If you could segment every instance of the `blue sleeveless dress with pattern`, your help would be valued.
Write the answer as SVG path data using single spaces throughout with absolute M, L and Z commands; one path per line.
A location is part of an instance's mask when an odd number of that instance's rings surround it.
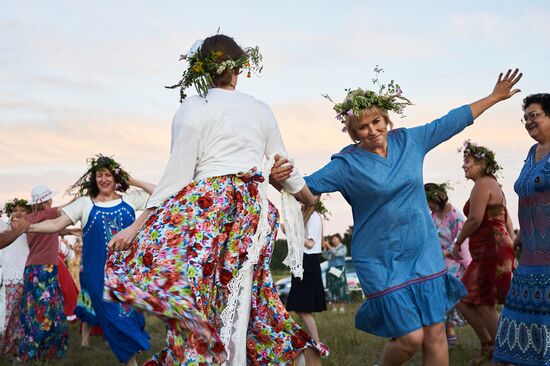
M 90 324 L 100 326 L 108 343 L 120 362 L 127 362 L 136 352 L 150 349 L 150 337 L 144 328 L 145 322 L 142 314 L 126 304 L 103 301 L 105 264 L 107 255 L 107 244 L 115 234 L 132 224 L 135 219 L 134 209 L 122 199 L 120 203 L 112 207 L 100 207 L 94 203 L 87 222 L 83 230 L 82 270 L 80 277 L 82 295 L 76 310 L 77 316 Z

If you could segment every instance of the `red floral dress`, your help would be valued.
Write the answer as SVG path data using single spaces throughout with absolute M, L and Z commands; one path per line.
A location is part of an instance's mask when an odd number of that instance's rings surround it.
M 461 300 L 465 302 L 478 305 L 486 305 L 503 304 L 509 291 L 515 259 L 512 240 L 506 228 L 508 214 L 505 206 L 501 204 L 493 204 L 487 206 L 483 220 L 480 226 L 469 238 L 469 248 L 472 260 L 465 273 L 462 280 L 469 294 Z M 470 200 L 464 205 L 464 214 L 468 217 L 470 206 Z
M 218 365 L 226 362 L 226 348 L 219 335 L 223 326 L 221 316 L 228 302 L 229 291 L 228 286 L 246 260 L 260 218 L 258 185 L 264 178 L 254 170 L 243 174 L 209 178 L 193 182 L 169 199 L 150 215 L 129 251 L 113 253 L 106 264 L 106 299 L 125 302 L 133 306 L 153 313 L 167 322 L 167 347 L 155 355 L 145 365 Z M 253 268 L 251 309 L 246 338 L 247 363 L 253 365 L 288 365 L 306 347 L 314 348 L 323 355 L 328 355 L 328 347 L 311 339 L 290 317 L 275 290 L 269 266 L 278 225 L 276 208 L 270 204 L 268 219 L 271 230 L 266 244 L 261 250 L 258 261 Z

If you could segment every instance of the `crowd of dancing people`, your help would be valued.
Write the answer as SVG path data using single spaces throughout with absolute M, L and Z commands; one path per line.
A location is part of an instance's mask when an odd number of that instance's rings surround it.
M 332 107 L 353 143 L 337 151 L 321 169 L 303 177 L 288 154 L 272 111 L 266 104 L 235 89 L 241 73 L 261 73 L 263 59 L 257 47 L 242 48 L 230 37 L 218 34 L 196 42 L 183 58 L 189 65 L 173 88 L 180 88 L 180 106 L 173 119 L 170 156 L 162 177 L 156 185 L 136 179 L 111 157 L 99 154 L 87 160 L 85 173 L 67 189 L 73 200 L 62 206 L 52 207 L 55 192 L 42 185 L 33 187 L 29 201 L 15 198 L 4 206 L 10 224 L 0 220 L 0 262 L 3 272 L 0 353 L 24 362 L 63 358 L 67 349 L 68 321 L 81 321 L 81 348 L 90 348 L 90 335 L 100 333 L 120 363 L 137 366 L 136 354 L 151 349 L 145 314 L 158 317 L 166 325 L 166 345 L 143 365 L 318 365 L 330 352 L 316 326 L 314 313 L 325 311 L 345 312 L 349 299 L 345 258 L 350 254 L 364 297 L 355 315 L 356 329 L 388 339 L 381 354 L 380 365 L 402 365 L 421 351 L 423 365 L 449 365 L 449 348 L 460 343 L 455 328 L 469 323 L 479 339 L 479 353 L 469 364 L 550 365 L 550 246 L 548 202 L 550 195 L 550 94 L 531 94 L 523 99 L 524 128 L 534 141 L 514 188 L 519 198 L 519 237 L 514 230 L 498 178 L 501 168 L 492 149 L 467 140 L 462 148 L 464 177 L 475 184 L 462 210 L 448 201 L 449 183 L 423 183 L 423 166 L 426 153 L 468 128 L 486 110 L 520 92 L 516 87 L 523 75 L 516 69 L 501 73 L 488 96 L 452 110 L 429 123 L 410 128 L 396 128 L 389 113 L 401 114 L 410 103 L 398 84 L 374 81 L 379 90 L 348 89 L 346 98 Z M 325 212 L 320 195 L 338 191 L 352 208 L 354 231 L 349 249 L 338 234 L 324 237 L 322 217 Z M 280 223 L 287 237 L 292 286 L 286 305 L 278 296 L 269 267 Z M 280 192 L 283 209 L 279 212 L 266 196 L 270 185 Z M 320 256 L 328 260 L 327 271 L 321 272 Z M 193 85 L 198 95 L 187 97 L 186 90 Z M 304 327 L 292 319 L 290 311 L 296 312 Z M 74 243 L 59 238 L 69 234 Z M 522 248 L 518 261 L 515 249 Z

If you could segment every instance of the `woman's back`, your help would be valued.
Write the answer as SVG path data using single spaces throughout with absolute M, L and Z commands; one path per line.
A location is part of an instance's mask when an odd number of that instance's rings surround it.
M 227 90 L 219 88 L 212 88 L 205 98 L 197 96 L 187 98 L 177 111 L 172 124 L 172 140 L 171 155 L 162 178 L 148 202 L 148 207 L 159 206 L 166 199 L 180 190 L 191 182 L 209 177 L 222 176 L 247 171 L 254 167 L 261 171 L 263 167 L 263 158 L 276 154 L 286 154 L 286 149 L 284 145 L 275 119 L 269 107 L 253 97 L 235 90 Z M 303 187 L 303 180 L 295 169 L 290 179 L 285 182 L 285 188 L 292 194 Z

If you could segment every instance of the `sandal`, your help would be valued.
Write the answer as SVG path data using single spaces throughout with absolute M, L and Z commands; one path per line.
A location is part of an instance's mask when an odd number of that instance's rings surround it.
M 447 342 L 449 347 L 451 347 L 458 346 L 460 343 L 458 337 L 455 335 L 450 335 L 448 336 L 447 337 Z

